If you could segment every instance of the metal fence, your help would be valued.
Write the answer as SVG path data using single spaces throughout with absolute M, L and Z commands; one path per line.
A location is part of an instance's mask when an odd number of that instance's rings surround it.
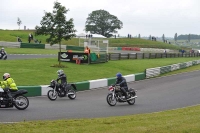
M 108 56 L 108 60 L 115 60 L 130 59 L 147 59 L 162 58 L 171 58 L 186 57 L 199 57 L 200 55 L 200 53 L 183 53 L 185 54 L 179 53 L 109 53 Z

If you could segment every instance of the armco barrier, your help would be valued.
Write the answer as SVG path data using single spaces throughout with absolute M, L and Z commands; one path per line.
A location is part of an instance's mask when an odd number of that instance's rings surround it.
M 42 86 L 17 86 L 19 90 L 23 89 L 28 91 L 28 93 L 24 95 L 27 96 L 41 96 L 42 95 L 41 92 L 42 94 L 41 87 Z
M 84 47 L 74 46 L 67 45 L 66 48 L 66 50 L 81 51 L 85 52 L 84 51 Z
M 136 74 L 135 75 L 135 81 L 137 81 L 145 79 L 146 77 L 145 73 L 138 73 Z
M 59 49 L 60 48 L 59 44 L 49 45 L 51 44 L 45 44 L 45 49 Z M 66 45 L 61 45 L 61 49 L 67 50 L 66 49 Z
M 25 43 L 21 43 L 20 48 L 32 48 L 41 49 L 45 49 L 45 44 L 35 44 Z
M 22 43 L 18 42 L 8 42 L 0 41 L 0 46 L 5 47 L 11 47 L 20 48 L 20 44 Z

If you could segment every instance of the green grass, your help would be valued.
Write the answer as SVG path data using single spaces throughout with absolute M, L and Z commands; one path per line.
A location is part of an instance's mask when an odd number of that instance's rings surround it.
M 117 133 L 125 132 L 148 133 L 199 133 L 200 129 L 199 125 L 200 125 L 199 119 L 200 105 L 196 106 L 175 110 L 172 110 L 148 114 L 142 114 L 125 116 L 90 119 L 66 119 L 50 121 L 37 121 L 23 122 L 11 124 L 0 124 L 1 129 L 0 133 L 13 133 L 11 132 L 20 133 L 36 133 L 40 132 L 45 133 L 53 133 L 57 132 L 62 133 Z M 103 78 L 108 77 L 114 77 L 116 73 L 120 71 L 124 75 L 134 73 L 144 72 L 145 68 L 148 68 L 173 64 L 176 63 L 200 59 L 195 57 L 196 58 L 177 58 L 155 59 L 128 60 L 114 61 L 110 61 L 107 63 L 88 65 L 75 65 L 77 64 L 62 62 L 68 67 L 63 69 L 66 73 L 70 82 L 81 81 L 86 80 Z M 58 64 L 57 59 L 41 59 L 19 60 L 8 60 L 0 62 L 0 74 L 7 72 L 11 73 L 11 75 L 15 80 L 18 85 L 32 85 L 49 84 L 49 81 L 57 76 L 56 72 L 59 68 L 49 67 L 53 64 Z M 196 65 L 185 69 L 182 69 L 168 73 L 167 75 L 184 72 L 198 70 L 200 69 L 200 65 Z
M 70 82 L 74 82 L 90 80 L 105 78 L 115 77 L 116 72 L 120 72 L 124 75 L 133 74 L 144 72 L 146 68 L 150 68 L 155 67 L 168 65 L 177 63 L 190 61 L 193 60 L 197 60 L 200 58 L 196 57 L 192 57 L 194 58 L 177 58 L 155 59 L 143 59 L 131 60 L 111 61 L 107 62 L 109 63 L 93 64 L 89 65 L 85 64 L 86 65 L 78 65 L 74 63 L 64 62 L 62 62 L 62 65 L 68 66 L 67 67 L 63 69 L 67 75 L 69 83 Z M 47 58 L 45 59 L 35 59 L 13 60 L 7 60 L 5 61 L 1 60 L 0 70 L 0 74 L 2 74 L 6 72 L 9 72 L 14 79 L 18 86 L 19 85 L 45 85 L 49 84 L 50 80 L 53 79 L 57 78 L 57 76 L 56 71 L 60 68 L 53 67 L 49 67 L 55 64 L 58 64 L 57 58 Z
M 168 44 L 161 42 L 157 41 L 153 41 L 142 39 L 134 38 L 130 39 L 126 38 L 118 38 L 116 39 L 112 38 L 108 38 L 109 42 L 109 46 L 112 47 L 125 47 L 123 46 L 132 47 L 150 48 L 159 48 L 172 49 L 176 49 L 177 50 L 182 48 L 169 44 Z M 22 40 L 23 42 L 27 43 L 28 41 L 28 34 L 31 33 L 33 34 L 34 38 L 35 38 L 42 41 L 42 43 L 47 44 L 46 39 L 48 37 L 44 36 L 35 36 L 34 31 L 28 30 L 0 30 L 0 41 L 15 42 L 17 41 L 17 36 L 19 36 Z M 77 38 L 72 38 L 71 40 L 65 41 L 64 40 L 60 43 L 63 44 L 68 45 L 72 45 L 79 46 L 79 39 Z M 34 43 L 33 41 L 32 43 Z
M 131 133 L 200 133 L 200 120 L 199 122 L 200 116 L 199 114 L 200 110 L 200 105 L 196 106 L 185 108 L 174 110 L 159 112 L 148 114 L 142 114 L 125 116 L 115 117 L 102 118 L 90 119 L 68 119 L 49 121 L 41 121 L 23 122 L 12 124 L 0 124 L 1 129 L 1 133 L 9 133 L 13 132 L 18 133 L 36 133 L 40 132 L 45 133 L 56 133 L 54 132 L 63 133 L 124 133 L 122 132 Z

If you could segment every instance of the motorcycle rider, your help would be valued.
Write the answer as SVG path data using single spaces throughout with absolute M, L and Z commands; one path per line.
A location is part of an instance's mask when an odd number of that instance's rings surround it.
M 3 76 L 3 80 L 5 81 L 0 81 L 1 88 L 3 88 L 5 92 L 6 94 L 7 92 L 8 100 L 11 101 L 12 101 L 12 97 L 11 92 L 14 92 L 18 90 L 17 86 L 16 85 L 16 84 L 12 78 L 11 78 L 9 73 L 4 73 Z
M 0 51 L 1 57 L 0 58 L 2 58 L 5 54 L 6 56 L 6 52 L 4 48 L 2 47 Z
M 65 90 L 65 89 L 67 86 L 67 77 L 63 70 L 58 70 L 57 73 L 58 74 L 57 83 L 60 79 L 61 80 L 61 84 L 60 88 L 63 90 Z M 68 90 L 66 90 L 66 91 L 67 91 Z
M 116 77 L 116 83 L 115 84 L 120 86 L 120 89 L 125 96 L 127 100 L 129 97 L 127 93 L 128 91 L 128 86 L 126 80 L 122 75 L 121 73 L 117 73 L 116 75 L 117 79 Z

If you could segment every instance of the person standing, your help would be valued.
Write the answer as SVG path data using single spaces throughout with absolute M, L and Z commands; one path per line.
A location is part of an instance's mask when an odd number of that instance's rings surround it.
M 84 53 L 86 53 L 90 54 L 90 50 L 88 46 L 87 45 L 84 51 Z

